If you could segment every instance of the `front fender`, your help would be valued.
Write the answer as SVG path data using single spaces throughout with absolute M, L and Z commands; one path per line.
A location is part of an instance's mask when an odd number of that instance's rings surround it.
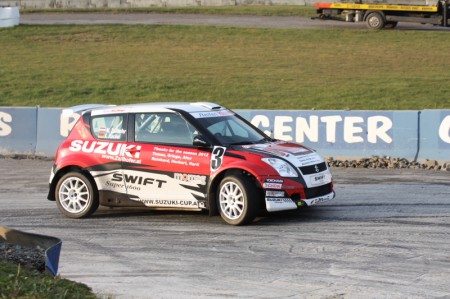
M 275 170 L 268 165 L 263 165 L 265 163 L 261 161 L 263 164 L 255 163 L 251 161 L 244 160 L 238 160 L 227 163 L 218 170 L 211 175 L 208 185 L 207 194 L 208 194 L 207 201 L 209 213 L 210 216 L 217 215 L 219 212 L 216 201 L 217 190 L 223 178 L 232 173 L 238 172 L 242 174 L 253 178 L 257 188 L 262 189 L 262 181 L 264 181 L 264 177 L 273 176 L 278 176 Z

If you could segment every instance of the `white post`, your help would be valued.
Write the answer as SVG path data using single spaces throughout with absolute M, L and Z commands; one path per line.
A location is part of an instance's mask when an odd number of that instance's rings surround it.
M 0 27 L 13 27 L 19 25 L 20 21 L 20 16 L 19 7 L 0 7 Z

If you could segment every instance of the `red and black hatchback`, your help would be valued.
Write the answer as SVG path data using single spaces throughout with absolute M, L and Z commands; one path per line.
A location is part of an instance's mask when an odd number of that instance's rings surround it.
M 116 207 L 127 206 L 140 206 L 156 209 L 208 210 L 211 215 L 220 214 L 227 223 L 237 225 L 249 223 L 255 218 L 257 212 L 263 209 L 270 212 L 294 209 L 327 201 L 334 198 L 332 177 L 326 162 L 314 151 L 301 145 L 272 139 L 234 112 L 215 103 L 159 103 L 117 106 L 106 106 L 78 111 L 81 115 L 68 137 L 59 147 L 51 173 L 48 199 L 55 201 L 61 212 L 72 218 L 84 218 L 95 212 L 99 205 Z

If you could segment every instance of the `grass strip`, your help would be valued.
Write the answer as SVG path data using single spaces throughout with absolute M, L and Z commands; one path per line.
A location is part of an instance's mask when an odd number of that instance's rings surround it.
M 237 109 L 334 109 L 392 110 L 441 109 L 450 108 L 450 74 L 448 70 L 450 58 L 447 32 L 438 31 L 387 30 L 383 31 L 332 29 L 328 30 L 260 29 L 196 26 L 115 25 L 71 26 L 21 26 L 0 30 L 0 106 L 31 106 L 64 107 L 85 103 L 100 103 L 119 104 L 164 101 L 212 101 Z
M 59 277 L 52 277 L 48 275 L 44 275 L 36 271 L 29 270 L 20 266 L 1 260 L 0 261 L 0 298 L 27 298 L 40 299 L 65 298 L 82 299 L 97 298 L 90 288 L 83 284 L 70 281 Z

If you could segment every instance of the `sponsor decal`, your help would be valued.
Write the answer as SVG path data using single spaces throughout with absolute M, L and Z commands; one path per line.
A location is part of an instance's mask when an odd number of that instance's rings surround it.
M 267 179 L 266 178 L 265 182 L 272 183 L 280 183 L 281 183 L 281 184 L 285 181 L 281 179 L 269 179 L 271 178 Z
M 164 184 L 168 182 L 164 180 L 155 179 L 153 178 L 134 175 L 123 174 L 119 173 L 115 173 L 112 178 L 111 181 L 124 182 L 128 185 L 129 184 L 146 185 L 156 185 L 158 189 L 159 188 L 162 188 L 163 183 Z
M 293 201 L 289 198 L 272 198 L 268 197 L 267 196 L 266 201 L 276 203 L 281 203 L 279 204 L 284 203 L 289 202 L 289 203 Z
M 157 162 L 181 165 L 195 167 L 199 167 L 200 163 L 197 157 L 208 157 L 210 153 L 205 153 L 181 149 L 168 148 L 155 146 L 153 149 L 152 154 L 151 160 Z
M 118 140 L 122 138 L 122 136 L 126 134 L 126 130 L 124 129 L 118 128 L 120 129 L 112 128 L 108 128 L 104 129 L 102 128 L 100 130 L 101 133 L 102 131 L 102 129 L 104 130 L 103 135 L 104 137 L 102 138 L 112 139 L 116 139 Z M 99 134 L 100 139 L 101 138 L 100 136 L 100 132 Z
M 98 137 L 101 138 L 106 138 L 106 128 L 100 128 L 99 130 Z
M 231 115 L 234 115 L 234 113 L 228 110 L 224 110 L 220 111 L 206 112 L 201 112 L 191 113 L 191 115 L 195 118 L 206 118 L 219 117 Z
M 263 187 L 267 189 L 282 189 L 282 184 L 274 183 L 267 183 L 267 182 L 263 184 Z
M 306 204 L 310 206 L 329 201 L 333 199 L 335 194 L 331 193 L 330 194 L 323 196 L 308 200 L 304 200 Z
M 297 156 L 298 161 L 300 164 L 300 166 L 306 166 L 314 164 L 318 164 L 324 161 L 322 159 L 318 154 L 314 153 L 312 153 L 310 154 L 301 156 Z
M 183 173 L 174 173 L 174 179 L 185 182 L 190 183 L 205 185 L 206 183 L 206 176 L 200 175 L 189 174 Z
M 266 193 L 266 197 L 283 197 L 285 196 L 285 192 L 283 191 L 275 191 L 267 190 Z
M 106 181 L 105 184 L 105 189 L 109 189 L 116 190 L 118 189 L 123 190 L 125 189 L 125 184 L 123 183 L 119 183 L 108 181 Z M 136 189 L 139 190 L 140 190 L 140 188 Z
M 263 185 L 264 188 L 269 189 L 282 189 L 282 187 L 284 180 L 280 179 L 266 179 Z
M 313 186 L 323 185 L 331 182 L 331 175 L 328 173 L 322 173 L 322 174 L 310 176 L 310 184 Z
M 278 198 L 266 197 L 265 200 L 266 204 L 266 208 L 268 212 L 273 212 L 277 211 L 288 210 L 297 209 L 297 207 L 295 203 L 289 198 Z
M 101 154 L 102 158 L 117 161 L 123 161 L 133 163 L 141 163 L 140 156 L 141 145 L 129 145 L 125 143 L 118 143 L 98 141 L 91 141 L 73 140 L 68 150 L 75 152 L 80 152 L 97 154 Z
M 310 203 L 310 205 L 315 205 L 321 202 L 327 201 L 326 200 L 326 199 L 321 197 L 319 198 L 313 199 Z
M 160 199 L 139 199 L 139 201 L 150 207 L 170 207 L 177 208 L 175 207 L 182 208 L 199 208 L 199 206 L 198 202 L 190 200 L 180 200 Z

